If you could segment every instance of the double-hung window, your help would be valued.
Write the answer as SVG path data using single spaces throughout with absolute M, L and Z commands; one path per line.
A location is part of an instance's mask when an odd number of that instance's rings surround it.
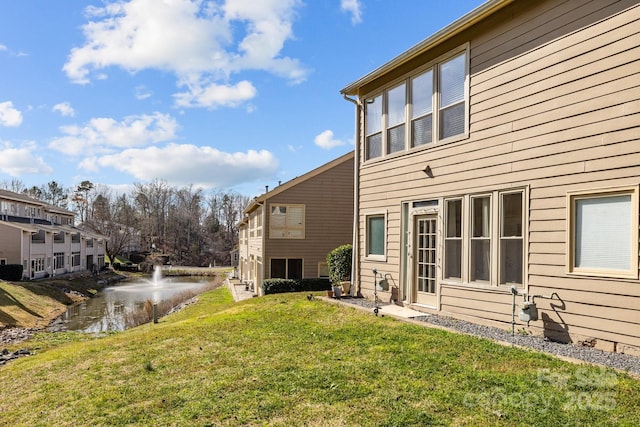
M 417 147 L 433 142 L 433 113 L 433 71 L 429 70 L 411 79 L 411 98 L 412 102 L 411 131 L 411 147 Z
M 445 225 L 444 250 L 444 278 L 460 280 L 462 276 L 462 199 L 445 200 L 445 217 L 446 221 Z
M 462 54 L 439 65 L 439 92 L 440 96 L 439 111 L 439 138 L 444 139 L 465 133 L 465 96 L 466 66 L 466 54 Z
M 638 189 L 634 187 L 600 192 L 581 192 L 569 193 L 568 200 L 569 222 L 570 222 L 568 239 L 570 243 L 568 265 L 570 273 L 602 276 L 638 278 Z
M 500 202 L 501 219 L 500 224 L 500 272 L 499 276 L 500 284 L 523 284 L 524 242 L 523 228 L 524 224 L 524 217 L 523 192 L 501 193 Z
M 405 114 L 406 102 L 406 86 L 404 83 L 388 91 L 387 96 L 387 116 L 388 120 L 387 133 L 387 153 L 394 153 L 405 149 L 405 124 L 406 118 Z
M 420 147 L 465 136 L 468 131 L 468 53 L 466 49 L 461 49 L 440 58 L 385 89 L 380 93 L 364 98 L 365 142 L 365 161 L 411 150 Z
M 382 95 L 366 100 L 365 108 L 366 140 L 365 157 L 367 160 L 379 157 L 382 155 Z
M 483 281 L 487 282 L 491 280 L 491 195 L 471 197 L 471 219 L 470 264 L 470 280 L 474 282 L 477 281 Z

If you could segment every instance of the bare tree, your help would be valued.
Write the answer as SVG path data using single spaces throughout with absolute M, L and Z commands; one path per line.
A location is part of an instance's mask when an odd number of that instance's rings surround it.
M 133 197 L 137 211 L 139 215 L 139 225 L 141 233 L 142 243 L 145 247 L 166 252 L 165 242 L 166 240 L 166 229 L 168 213 L 173 196 L 175 190 L 168 185 L 165 181 L 159 180 L 155 180 L 147 184 L 138 183 L 134 184 Z
M 1 188 L 17 193 L 23 193 L 26 189 L 26 187 L 24 183 L 20 180 L 16 178 L 12 178 L 10 181 L 6 181 L 6 180 L 1 183 L 0 184 L 0 188 Z

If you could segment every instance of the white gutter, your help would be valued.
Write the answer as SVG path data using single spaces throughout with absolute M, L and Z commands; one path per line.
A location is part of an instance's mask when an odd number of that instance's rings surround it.
M 359 256 L 358 246 L 359 238 L 359 193 L 358 189 L 359 185 L 359 136 L 361 105 L 358 99 L 350 98 L 343 93 L 343 98 L 355 105 L 355 119 L 354 139 L 355 143 L 354 158 L 354 181 L 353 214 L 352 261 L 351 279 L 350 294 L 356 296 L 361 293 L 360 281 L 358 276 Z M 355 284 L 358 283 L 357 290 Z

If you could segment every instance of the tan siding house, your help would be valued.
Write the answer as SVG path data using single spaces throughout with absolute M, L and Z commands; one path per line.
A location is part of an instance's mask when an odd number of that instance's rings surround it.
M 22 194 L 0 189 L 0 264 L 21 264 L 23 268 L 23 279 L 35 279 L 94 268 L 101 269 L 105 264 L 106 236 L 80 229 L 74 226 L 75 213 L 37 200 Z
M 363 295 L 371 296 L 376 282 L 383 298 L 418 309 L 505 328 L 514 327 L 564 341 L 588 340 L 604 350 L 640 353 L 640 281 L 638 275 L 638 250 L 640 158 L 640 7 L 638 0 L 551 0 L 529 1 L 491 0 L 342 90 L 344 96 L 357 105 L 356 200 L 358 216 L 355 281 Z M 519 317 L 522 302 L 535 303 L 538 316 L 526 322 Z M 517 304 L 514 325 L 512 313 Z
M 245 212 L 245 220 L 239 224 L 239 273 L 240 279 L 253 285 L 256 293 L 260 293 L 262 280 L 269 278 L 289 278 L 296 279 L 326 277 L 328 273 L 326 267 L 326 254 L 338 246 L 353 242 L 354 204 L 354 152 L 350 152 L 318 168 L 279 186 L 254 199 Z

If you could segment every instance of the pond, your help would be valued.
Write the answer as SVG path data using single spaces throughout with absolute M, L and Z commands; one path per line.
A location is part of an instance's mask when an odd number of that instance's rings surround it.
M 71 307 L 51 325 L 50 329 L 57 331 L 79 331 L 92 333 L 112 331 L 121 331 L 126 329 L 125 315 L 136 310 L 142 309 L 145 301 L 149 300 L 154 303 L 169 299 L 183 292 L 189 291 L 196 293 L 203 290 L 209 283 L 208 279 L 200 277 L 169 277 L 161 279 L 155 276 L 152 280 L 139 280 L 127 282 L 123 282 L 119 285 L 106 287 L 94 297 Z

